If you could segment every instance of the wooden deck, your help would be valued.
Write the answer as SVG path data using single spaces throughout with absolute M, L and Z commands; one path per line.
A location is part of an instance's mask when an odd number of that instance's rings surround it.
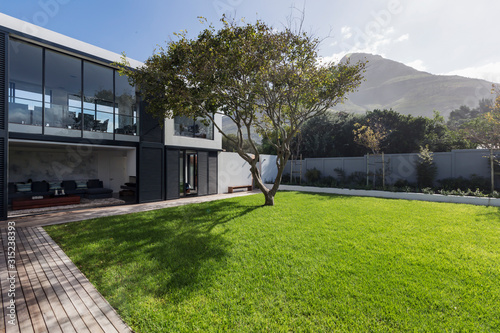
M 8 234 L 9 230 L 4 227 L 0 229 L 0 281 L 1 293 L 0 300 L 3 310 L 0 314 L 0 332 L 51 332 L 78 332 L 132 332 L 115 311 L 59 247 L 41 227 L 33 227 L 15 228 L 15 234 Z M 15 239 L 15 251 L 9 247 L 9 241 Z M 11 252 L 15 252 L 15 259 L 9 261 Z M 14 306 L 10 303 L 15 300 Z

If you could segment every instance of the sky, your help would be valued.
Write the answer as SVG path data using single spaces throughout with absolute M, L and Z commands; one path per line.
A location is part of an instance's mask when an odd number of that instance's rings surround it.
M 496 0 L 295 0 L 140 0 L 0 0 L 0 12 L 117 53 L 125 52 L 128 57 L 142 61 L 151 56 L 158 45 L 163 46 L 170 40 L 175 39 L 174 33 L 185 29 L 193 39 L 207 26 L 200 23 L 200 15 L 219 28 L 222 14 L 249 22 L 259 19 L 278 29 L 286 25 L 290 16 L 297 22 L 304 12 L 303 29 L 323 40 L 319 54 L 329 60 L 340 60 L 346 53 L 359 52 L 376 54 L 433 74 L 460 75 L 500 83 L 500 36 L 497 23 L 500 10 L 500 1 Z

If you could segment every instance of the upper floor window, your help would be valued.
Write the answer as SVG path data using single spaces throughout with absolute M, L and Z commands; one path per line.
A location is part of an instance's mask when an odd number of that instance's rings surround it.
M 176 116 L 174 119 L 175 135 L 180 136 L 208 139 L 213 140 L 214 138 L 213 132 L 214 126 L 211 120 L 198 117 L 199 118 L 191 118 Z
M 42 70 L 43 64 L 43 55 L 42 48 L 31 45 L 26 43 L 10 40 L 9 45 L 9 58 L 10 68 L 8 97 L 9 107 L 9 123 L 28 125 L 32 125 L 34 133 L 42 133 L 42 115 L 43 93 L 43 74 Z
M 113 134 L 122 135 L 138 135 L 139 114 L 135 88 L 129 85 L 127 77 L 121 77 L 115 69 L 111 68 L 18 40 L 9 39 L 9 123 L 13 124 L 10 130 L 41 134 L 92 137 L 98 135 L 107 139 L 113 139 Z

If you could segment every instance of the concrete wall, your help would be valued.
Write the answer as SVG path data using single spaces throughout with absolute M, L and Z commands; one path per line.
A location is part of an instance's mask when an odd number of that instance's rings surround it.
M 434 153 L 434 161 L 438 170 L 436 180 L 453 177 L 460 177 L 468 178 L 473 174 L 488 178 L 490 175 L 488 161 L 485 157 L 489 155 L 488 150 L 482 150 L 475 149 L 471 150 L 453 150 L 452 152 Z M 367 163 L 367 156 L 363 157 L 335 158 L 318 158 L 304 159 L 300 167 L 300 161 L 289 161 L 284 173 L 290 173 L 292 166 L 294 171 L 294 176 L 299 176 L 298 170 L 302 168 L 302 179 L 305 179 L 306 170 L 315 168 L 321 171 L 321 176 L 338 176 L 334 169 L 338 168 L 344 170 L 347 176 L 357 171 L 366 173 Z M 400 179 L 406 180 L 413 183 L 417 181 L 416 170 L 416 164 L 418 160 L 418 154 L 385 154 L 384 158 L 386 167 L 386 182 L 389 184 L 393 183 Z M 375 170 L 381 172 L 382 168 L 382 157 L 370 155 L 368 159 L 369 171 Z
M 165 145 L 169 146 L 180 147 L 189 147 L 194 149 L 198 148 L 205 149 L 209 149 L 220 150 L 222 146 L 222 135 L 214 125 L 214 140 L 199 138 L 195 138 L 183 136 L 175 135 L 175 128 L 174 119 L 166 119 L 164 128 L 165 132 Z M 216 113 L 215 117 L 217 124 L 222 124 L 222 115 Z
M 250 168 L 249 164 L 240 157 L 237 153 L 229 152 L 221 152 L 218 157 L 218 193 L 227 193 L 228 189 L 228 186 L 251 185 L 252 183 L 252 177 L 250 172 Z
M 252 176 L 250 170 L 250 165 L 240 157 L 237 153 L 229 152 L 220 152 L 218 160 L 218 193 L 227 193 L 229 186 L 247 185 L 251 185 L 253 182 Z M 270 181 L 273 182 L 277 174 L 276 160 L 276 156 L 270 155 L 260 155 L 261 159 L 261 166 L 260 164 L 262 178 L 264 182 Z
M 460 177 L 468 178 L 473 174 L 488 178 L 490 176 L 487 156 L 490 154 L 487 150 L 455 150 L 447 153 L 434 153 L 434 161 L 438 168 L 438 174 L 436 180 L 452 177 Z M 306 170 L 315 168 L 321 171 L 321 176 L 329 176 L 338 177 L 336 169 L 343 169 L 347 176 L 355 172 L 366 174 L 367 162 L 371 170 L 382 170 L 382 157 L 370 155 L 367 160 L 367 156 L 342 158 L 318 158 L 304 159 L 301 166 L 299 161 L 289 161 L 283 174 L 290 174 L 292 169 L 297 178 L 302 170 L 302 179 L 305 180 Z M 219 156 L 219 193 L 226 193 L 228 186 L 247 185 L 253 183 L 249 165 L 237 153 L 221 152 Z M 384 154 L 386 169 L 386 184 L 392 184 L 401 179 L 414 183 L 417 181 L 415 165 L 418 160 L 418 154 Z M 265 183 L 272 183 L 277 175 L 276 156 L 270 155 L 261 155 L 261 170 L 262 178 Z

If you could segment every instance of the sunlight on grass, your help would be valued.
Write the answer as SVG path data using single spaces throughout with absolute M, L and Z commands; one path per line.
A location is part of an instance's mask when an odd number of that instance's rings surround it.
M 242 197 L 213 202 L 47 227 L 47 231 L 136 332 L 231 332 L 422 331 L 500 331 L 500 212 L 499 208 L 289 192 L 279 192 L 274 207 L 262 207 L 260 195 Z

